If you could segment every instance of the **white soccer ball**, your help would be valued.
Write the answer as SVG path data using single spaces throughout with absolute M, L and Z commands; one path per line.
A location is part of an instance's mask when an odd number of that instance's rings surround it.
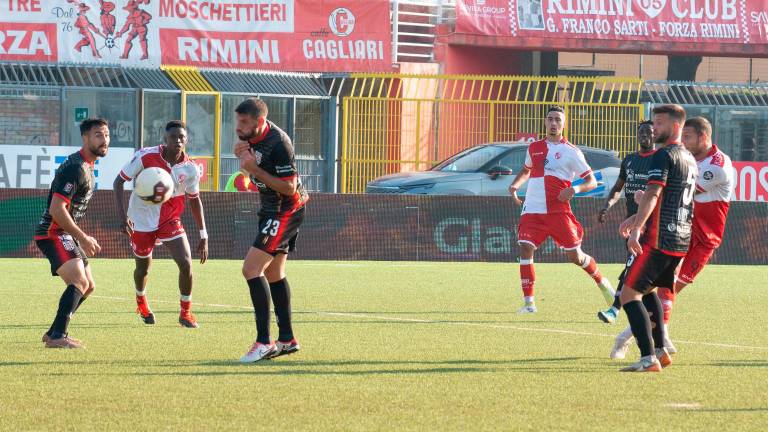
M 134 193 L 142 200 L 150 204 L 159 205 L 169 200 L 173 194 L 174 186 L 173 180 L 170 174 L 166 171 L 157 167 L 150 167 L 141 171 L 135 180 L 134 189 Z

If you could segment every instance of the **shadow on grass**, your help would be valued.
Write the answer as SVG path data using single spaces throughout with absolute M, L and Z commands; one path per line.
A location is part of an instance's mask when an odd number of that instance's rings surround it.
M 708 366 L 725 367 L 768 367 L 768 360 L 764 360 L 741 360 L 727 361 L 715 362 L 707 364 Z
M 474 360 L 470 359 L 435 361 L 420 361 L 416 360 L 394 361 L 339 360 L 335 361 L 289 361 L 273 360 L 244 365 L 233 359 L 201 362 L 191 361 L 157 361 L 150 364 L 144 364 L 144 369 L 156 367 L 175 369 L 171 371 L 145 372 L 130 371 L 120 372 L 78 372 L 78 375 L 107 376 L 230 376 L 259 374 L 257 375 L 307 375 L 326 376 L 331 375 L 350 376 L 385 375 L 408 375 L 505 372 L 514 373 L 580 373 L 605 373 L 604 367 L 578 363 L 584 357 L 556 357 L 550 358 L 507 360 Z M 97 360 L 66 362 L 66 364 L 137 366 L 134 362 L 109 362 Z M 61 361 L 45 361 L 43 362 L 0 362 L 0 366 L 63 365 Z M 196 367 L 227 367 L 229 370 L 178 370 Z M 45 375 L 56 376 L 70 376 L 70 373 L 56 372 Z M 351 367 L 368 367 L 363 370 L 343 370 Z

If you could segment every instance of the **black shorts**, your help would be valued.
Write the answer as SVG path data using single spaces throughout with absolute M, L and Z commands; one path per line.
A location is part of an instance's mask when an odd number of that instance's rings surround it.
M 286 254 L 295 250 L 295 246 L 299 231 L 300 226 L 304 220 L 305 208 L 302 208 L 295 212 L 288 214 L 262 215 L 259 220 L 257 236 L 252 246 L 274 256 L 278 254 Z
M 83 261 L 83 266 L 88 266 L 88 260 L 84 252 L 77 241 L 69 234 L 63 233 L 57 235 L 53 235 L 49 238 L 36 240 L 36 245 L 42 252 L 49 261 L 51 266 L 51 275 L 57 276 L 57 270 L 64 264 L 72 259 L 79 258 Z
M 674 286 L 675 274 L 679 263 L 683 257 L 670 255 L 664 253 L 656 249 L 644 248 L 642 254 L 636 257 L 626 273 L 624 285 L 644 294 L 649 292 L 656 287 L 664 287 L 672 289 Z

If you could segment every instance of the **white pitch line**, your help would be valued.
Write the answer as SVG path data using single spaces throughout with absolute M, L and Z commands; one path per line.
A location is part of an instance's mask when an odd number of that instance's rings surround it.
M 508 325 L 466 322 L 458 322 L 411 318 L 406 318 L 387 316 L 355 313 L 314 311 L 293 311 L 296 313 L 303 313 L 314 314 L 324 316 L 332 316 L 381 320 L 397 322 L 410 322 L 428 324 L 437 324 L 466 326 L 518 331 L 552 333 L 582 336 L 592 336 L 608 338 L 614 338 L 616 335 L 569 330 L 527 327 Z M 768 351 L 768 347 L 740 345 L 736 344 L 715 342 L 685 341 L 676 339 L 672 342 L 693 345 L 707 346 L 721 348 L 745 349 L 752 350 L 763 350 Z M 222 308 L 227 308 L 247 310 L 252 310 L 252 307 L 246 306 L 219 304 L 211 304 L 197 303 L 198 306 Z M 109 296 L 93 295 L 90 297 L 109 300 L 124 301 L 132 301 L 133 299 Z M 174 304 L 177 302 L 171 301 L 155 300 L 156 303 L 165 303 Z

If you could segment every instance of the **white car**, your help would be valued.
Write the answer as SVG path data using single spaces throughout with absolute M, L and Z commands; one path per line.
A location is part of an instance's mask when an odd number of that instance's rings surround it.
M 436 195 L 469 195 L 492 196 L 509 196 L 508 188 L 514 179 L 517 172 L 523 165 L 528 144 L 518 142 L 482 144 L 465 150 L 445 160 L 427 171 L 419 172 L 407 172 L 383 176 L 370 181 L 366 187 L 366 193 L 398 193 Z M 589 147 L 579 146 L 594 173 L 599 186 L 588 193 L 577 194 L 581 196 L 606 197 L 617 180 L 621 165 L 621 161 L 614 152 Z M 524 196 L 526 186 L 522 186 L 518 194 Z M 573 184 L 582 183 L 583 179 L 577 179 Z

